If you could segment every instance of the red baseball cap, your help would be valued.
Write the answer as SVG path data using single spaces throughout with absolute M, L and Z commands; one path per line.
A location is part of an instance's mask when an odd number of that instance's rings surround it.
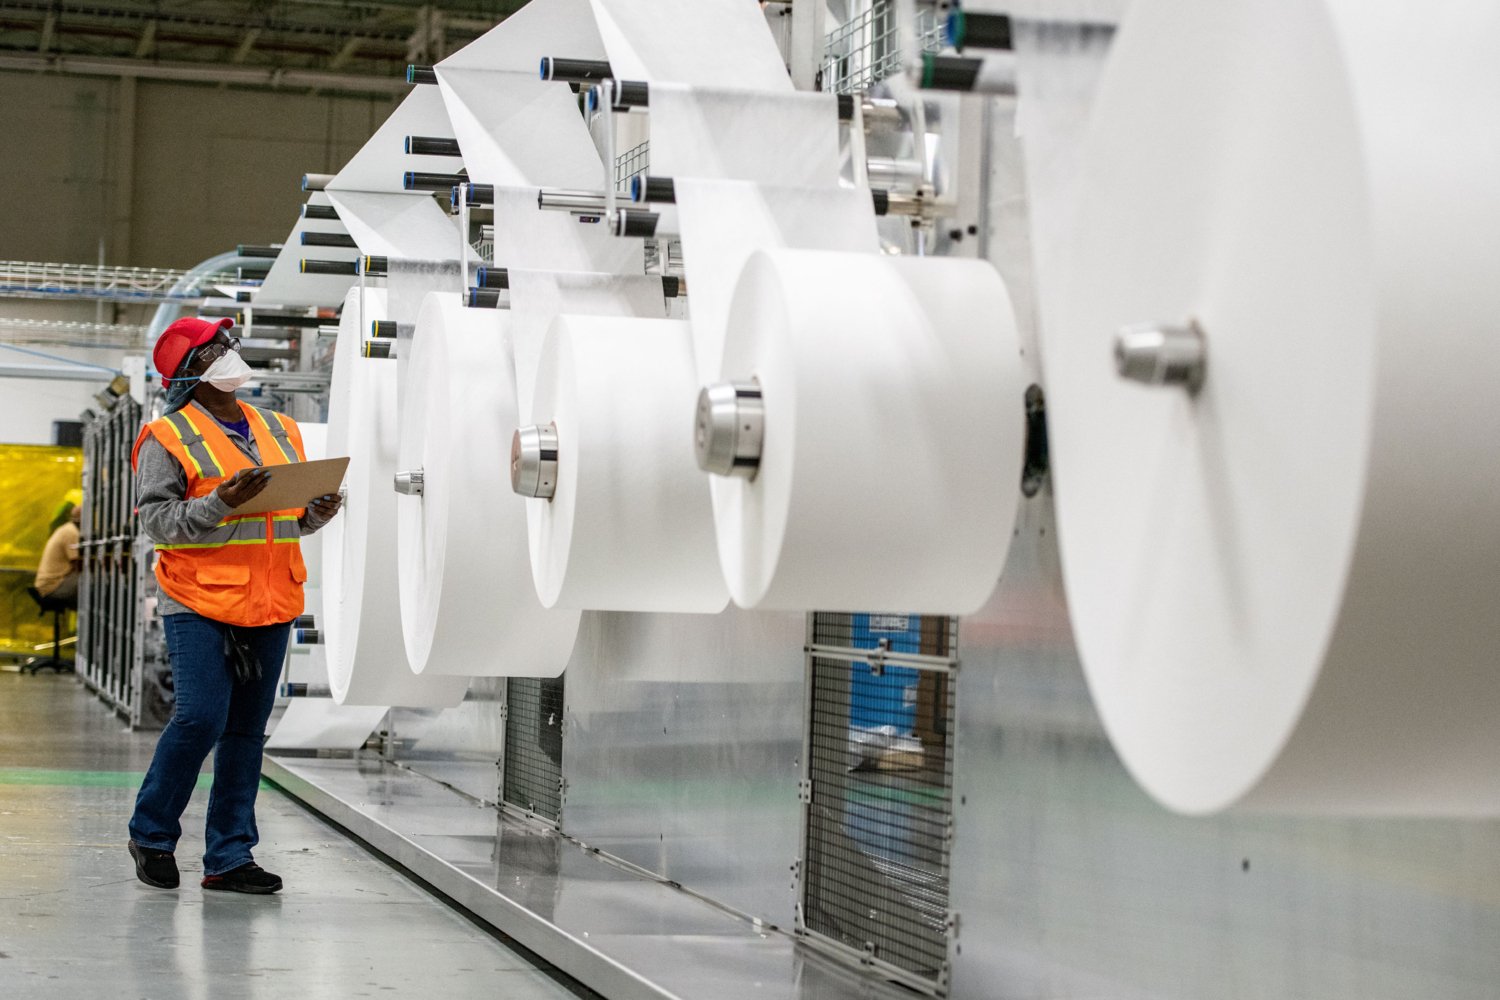
M 153 349 L 153 362 L 157 371 L 162 375 L 162 388 L 169 388 L 171 379 L 189 352 L 194 348 L 210 341 L 220 329 L 234 328 L 235 321 L 228 317 L 213 319 L 186 317 L 171 323 L 158 338 Z

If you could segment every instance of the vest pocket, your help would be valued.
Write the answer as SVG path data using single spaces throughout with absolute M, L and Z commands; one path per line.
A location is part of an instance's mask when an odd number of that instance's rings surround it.
M 206 586 L 243 586 L 249 584 L 250 568 L 244 565 L 203 565 L 196 568 L 196 577 L 198 584 Z

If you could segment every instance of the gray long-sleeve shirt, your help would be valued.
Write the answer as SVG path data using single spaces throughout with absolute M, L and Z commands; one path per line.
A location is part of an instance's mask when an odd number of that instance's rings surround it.
M 179 461 L 153 436 L 148 435 L 137 455 L 136 492 L 141 529 L 156 544 L 186 544 L 203 540 L 233 509 L 214 493 L 187 499 L 187 474 Z M 256 464 L 261 465 L 258 448 L 253 438 L 248 439 L 219 422 L 220 427 L 237 447 Z M 302 536 L 312 534 L 326 523 L 309 507 L 299 521 Z M 158 601 L 158 614 L 165 615 L 192 611 L 163 592 Z M 196 403 L 190 403 L 206 420 L 215 418 Z

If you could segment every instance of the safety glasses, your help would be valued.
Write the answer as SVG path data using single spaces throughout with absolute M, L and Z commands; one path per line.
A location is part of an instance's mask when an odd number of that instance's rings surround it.
M 205 368 L 210 365 L 231 350 L 236 352 L 240 350 L 241 342 L 238 338 L 230 337 L 223 340 L 215 340 L 201 348 L 197 356 L 197 361 Z

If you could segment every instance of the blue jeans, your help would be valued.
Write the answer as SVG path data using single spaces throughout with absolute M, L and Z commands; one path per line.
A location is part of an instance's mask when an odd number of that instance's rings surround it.
M 194 613 L 178 613 L 163 618 L 176 695 L 175 713 L 162 733 L 138 796 L 129 827 L 130 839 L 144 847 L 174 852 L 181 833 L 180 819 L 195 787 L 200 769 L 210 750 L 214 750 L 213 780 L 207 809 L 204 875 L 219 875 L 252 861 L 252 851 L 259 839 L 253 811 L 259 785 L 266 724 L 272 708 L 290 634 L 290 623 L 235 630 L 249 644 L 261 666 L 261 679 L 238 684 L 226 653 L 227 626 Z

